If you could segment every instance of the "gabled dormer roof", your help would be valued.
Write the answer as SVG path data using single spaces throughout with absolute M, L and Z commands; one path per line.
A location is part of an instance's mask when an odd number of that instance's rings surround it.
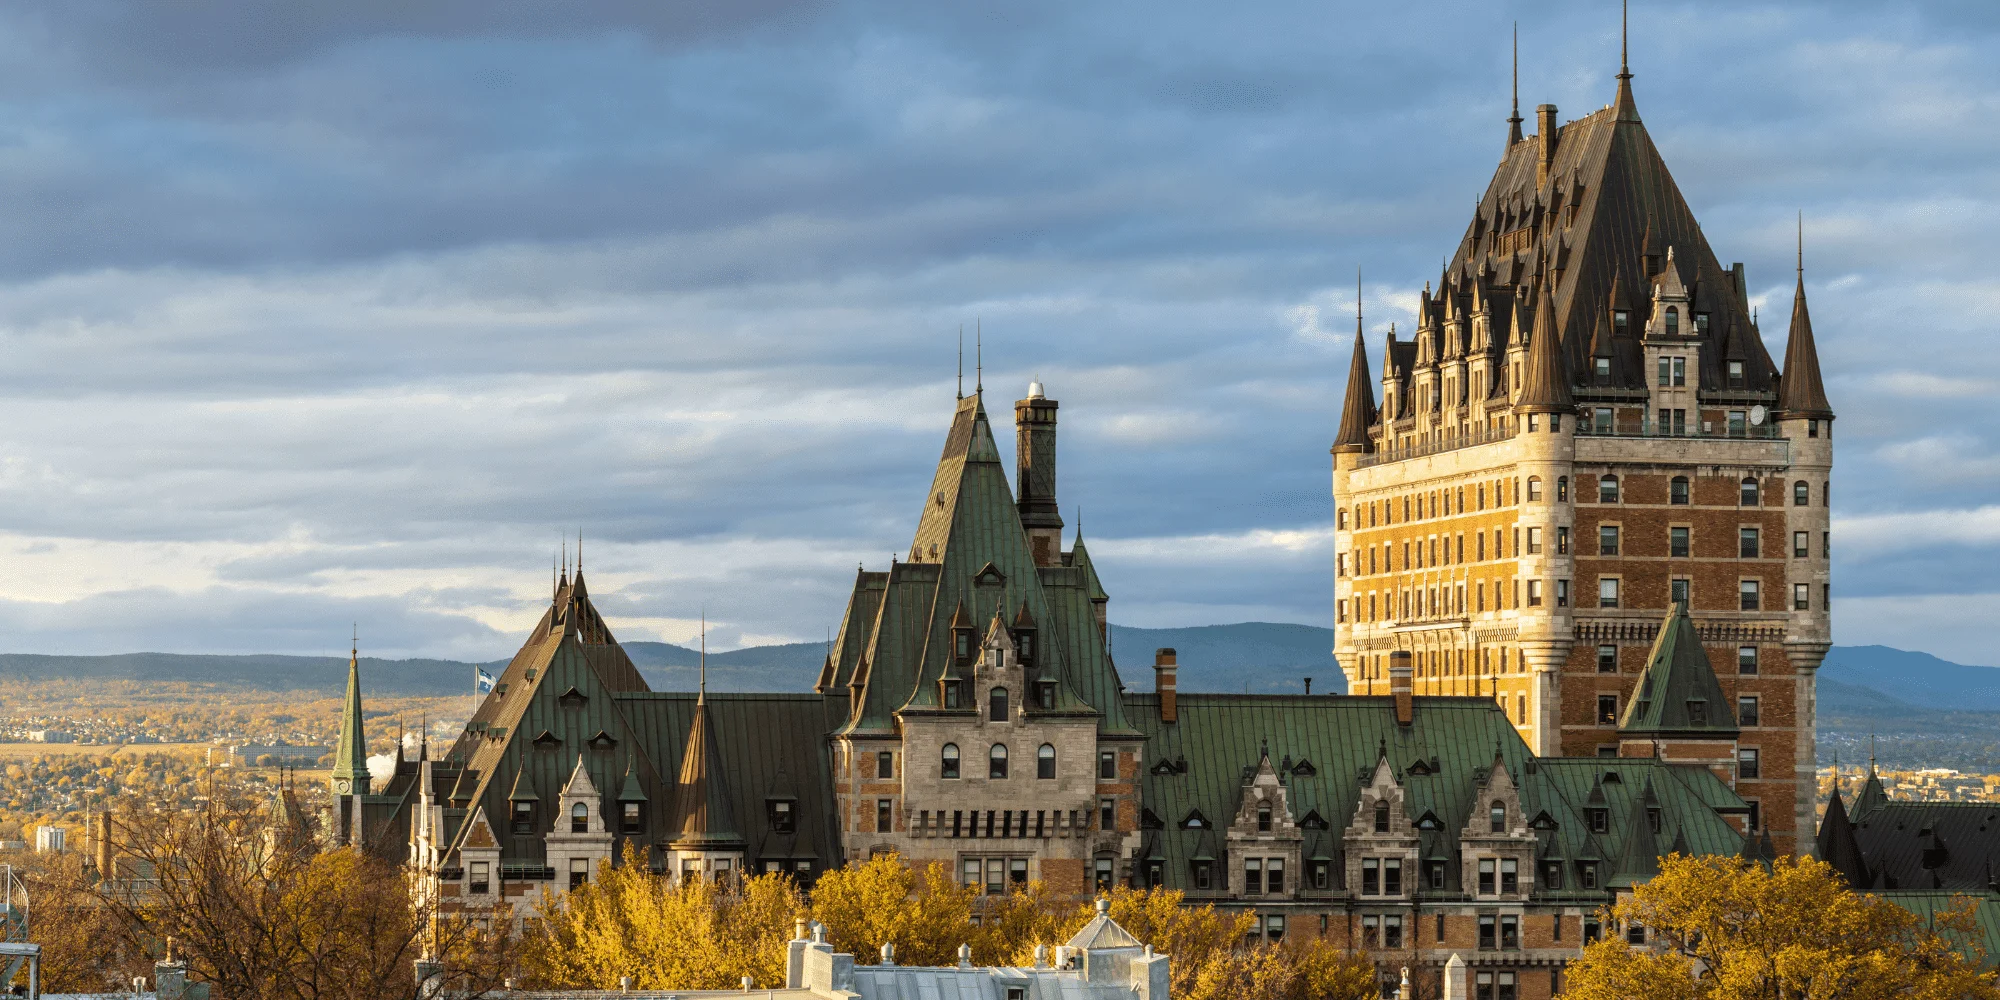
M 1739 731 L 1733 707 L 1727 701 L 1684 602 L 1680 602 L 1669 612 L 1651 649 L 1644 672 L 1620 721 L 1621 735 L 1673 735 L 1733 738 Z

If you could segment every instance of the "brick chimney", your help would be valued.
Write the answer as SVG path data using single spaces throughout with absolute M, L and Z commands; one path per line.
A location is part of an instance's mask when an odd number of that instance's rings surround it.
M 109 810 L 95 813 L 92 817 L 92 833 L 94 857 L 100 879 L 112 879 L 115 875 L 113 868 L 112 820 Z
M 1160 718 L 1163 723 L 1177 723 L 1177 654 L 1175 649 L 1162 647 L 1156 650 L 1155 670 L 1156 674 L 1156 689 L 1160 702 Z
M 1402 726 L 1411 726 L 1413 714 L 1412 693 L 1412 653 L 1406 650 L 1398 650 L 1390 652 L 1390 688 L 1394 701 L 1397 723 Z
M 1553 104 L 1542 104 L 1537 107 L 1537 115 L 1539 154 L 1537 177 L 1537 187 L 1546 185 L 1554 155 L 1557 138 L 1557 107 Z

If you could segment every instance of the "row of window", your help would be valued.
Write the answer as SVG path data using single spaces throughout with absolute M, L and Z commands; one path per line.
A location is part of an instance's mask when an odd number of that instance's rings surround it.
M 1011 810 L 951 810 L 948 816 L 945 810 L 920 810 L 912 833 L 918 837 L 943 836 L 954 838 L 990 839 L 1047 838 L 1063 830 L 1065 815 L 1069 831 L 1086 829 L 1087 818 L 1085 810 L 1034 810 Z M 875 833 L 894 833 L 894 799 L 876 799 Z M 1098 829 L 1108 831 L 1116 829 L 1116 799 L 1105 797 L 1099 799 L 1097 813 Z
M 1754 611 L 1763 610 L 1762 582 L 1754 579 L 1739 580 L 1738 604 L 1741 611 Z M 1617 608 L 1621 606 L 1622 578 L 1613 576 L 1598 577 L 1598 608 Z M 1791 611 L 1812 611 L 1811 584 L 1795 582 L 1792 586 Z M 1675 578 L 1669 581 L 1669 600 L 1674 603 L 1692 603 L 1691 595 L 1692 581 L 1685 578 Z M 1830 612 L 1830 584 L 1822 584 L 1821 610 Z M 1567 594 L 1566 581 L 1558 581 L 1558 606 L 1563 606 Z M 1534 581 L 1530 581 L 1530 606 L 1536 606 Z
M 960 748 L 954 743 L 947 743 L 940 750 L 940 777 L 944 779 L 958 779 L 962 776 Z M 989 749 L 989 779 L 1006 779 L 1009 775 L 1009 752 L 1006 743 L 995 743 Z M 1036 764 L 1038 780 L 1051 780 L 1057 777 L 1056 751 L 1052 744 L 1043 743 L 1037 750 Z M 1116 780 L 1118 775 L 1116 750 L 1100 750 L 1097 775 L 1100 780 Z M 877 779 L 890 780 L 894 778 L 894 752 L 884 751 L 877 754 Z
M 1751 645 L 1738 646 L 1737 655 L 1737 666 L 1739 675 L 1759 675 L 1758 647 Z M 1618 646 L 1606 644 L 1597 647 L 1597 668 L 1599 673 L 1619 673 L 1618 660 Z
M 983 895 L 996 896 L 1025 889 L 1028 883 L 1028 858 L 1008 855 L 1007 857 L 964 857 L 960 863 L 961 885 L 973 887 Z M 1104 893 L 1112 891 L 1115 874 L 1115 860 L 1108 856 L 1100 856 L 1092 860 L 1093 885 L 1096 892 Z
M 1621 556 L 1623 545 L 1622 525 L 1604 524 L 1598 528 L 1598 556 Z M 1691 526 L 1669 526 L 1668 531 L 1668 556 L 1672 558 L 1691 558 Z M 1738 527 L 1738 558 L 1753 559 L 1762 557 L 1761 530 L 1755 527 Z M 1810 531 L 1793 531 L 1791 541 L 1791 558 L 1811 558 Z M 1558 554 L 1568 553 L 1567 529 L 1558 528 L 1557 547 Z M 1821 558 L 1830 558 L 1830 532 L 1821 532 Z M 1538 528 L 1529 528 L 1529 553 L 1539 552 Z
M 1400 497 L 1401 522 L 1406 522 L 1488 509 L 1490 492 L 1492 507 L 1507 506 L 1510 492 L 1514 505 L 1519 503 L 1520 479 L 1489 480 L 1470 486 L 1460 486 Z M 1356 528 L 1398 523 L 1398 504 L 1392 498 L 1362 503 L 1353 508 Z M 1349 528 L 1349 509 L 1341 506 L 1336 513 L 1337 527 L 1343 531 Z
M 1473 536 L 1475 556 L 1467 558 L 1467 538 L 1463 533 L 1401 543 L 1403 572 L 1488 559 L 1488 536 L 1481 531 Z M 1353 575 L 1362 576 L 1397 572 L 1394 543 L 1382 543 L 1379 550 L 1374 545 L 1349 553 L 1336 553 L 1336 576 L 1349 576 L 1349 555 L 1353 556 Z M 1622 525 L 1604 524 L 1598 528 L 1598 556 L 1619 556 L 1623 549 Z M 1521 555 L 1524 529 L 1527 554 L 1542 554 L 1545 545 L 1542 527 L 1513 528 L 1514 556 Z M 1691 558 L 1691 526 L 1669 526 L 1667 556 L 1674 558 Z M 1761 558 L 1761 529 L 1754 527 L 1739 527 L 1738 557 Z M 1792 558 L 1811 558 L 1809 531 L 1793 531 L 1791 551 Z M 1569 554 L 1571 550 L 1570 528 L 1558 525 L 1554 535 L 1554 554 Z M 1491 534 L 1492 558 L 1505 559 L 1503 529 L 1495 528 Z M 1830 558 L 1830 532 L 1821 532 L 1821 558 Z
M 1482 483 L 1472 487 L 1449 488 L 1401 498 L 1402 521 L 1409 522 L 1487 508 L 1488 483 Z M 1397 523 L 1395 501 L 1385 500 L 1367 502 L 1354 508 L 1357 528 Z M 1756 477 L 1744 477 L 1739 483 L 1739 506 L 1761 507 L 1764 501 L 1762 484 Z M 1620 503 L 1622 494 L 1620 478 L 1607 473 L 1597 480 L 1597 502 L 1605 504 Z M 1686 505 L 1691 504 L 1691 479 L 1678 475 L 1669 481 L 1669 504 Z M 1792 483 L 1792 505 L 1811 506 L 1811 485 L 1803 479 Z M 1526 479 L 1527 501 L 1535 504 L 1544 500 L 1543 481 L 1537 475 Z M 1496 507 L 1504 503 L 1502 484 L 1512 482 L 1518 504 L 1520 480 L 1491 480 Z M 1555 501 L 1569 502 L 1569 477 L 1563 476 L 1555 479 Z M 1340 507 L 1336 513 L 1337 529 L 1349 529 L 1348 507 Z M 1830 506 L 1830 482 L 1822 482 L 1820 492 L 1821 506 Z M 1468 509 L 1468 488 L 1474 505 Z

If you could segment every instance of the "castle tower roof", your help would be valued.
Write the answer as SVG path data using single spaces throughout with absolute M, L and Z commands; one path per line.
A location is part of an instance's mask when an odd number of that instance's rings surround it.
M 1636 690 L 1620 721 L 1620 733 L 1639 735 L 1676 734 L 1719 736 L 1732 736 L 1739 731 L 1734 711 L 1727 701 L 1684 602 L 1677 602 L 1668 614 L 1655 641 Z
M 1799 269 L 1783 370 L 1780 378 L 1778 407 L 1786 416 L 1830 419 L 1834 416 L 1824 389 L 1809 312 L 1801 262 Z
M 340 730 L 332 776 L 336 783 L 345 781 L 358 794 L 366 794 L 370 777 L 367 765 L 367 753 L 358 670 L 358 647 L 351 650 L 349 670 Z
M 1369 430 L 1377 421 L 1378 413 L 1365 345 L 1365 339 L 1357 317 L 1357 328 L 1347 381 L 1346 393 L 1338 433 L 1332 447 L 1335 453 L 1365 453 L 1375 450 Z

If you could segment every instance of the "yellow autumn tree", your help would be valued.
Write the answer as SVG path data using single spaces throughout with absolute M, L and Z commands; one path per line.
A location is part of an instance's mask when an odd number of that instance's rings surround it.
M 725 885 L 711 880 L 677 880 L 652 873 L 641 856 L 628 849 L 621 865 L 602 864 L 592 881 L 561 896 L 545 893 L 539 902 L 523 952 L 523 970 L 537 983 L 548 988 L 616 989 L 624 976 L 641 989 L 734 989 L 744 976 L 765 987 L 783 983 L 786 942 L 794 935 L 795 920 L 806 913 L 805 900 L 794 882 L 783 874 L 759 875 Z
M 1806 857 L 1781 858 L 1768 867 L 1734 857 L 1673 855 L 1661 859 L 1661 873 L 1611 910 L 1615 922 L 1643 924 L 1656 950 L 1634 948 L 1618 936 L 1593 944 L 1569 970 L 1564 996 L 1575 1000 L 1749 1000 L 1776 997 L 1846 1000 L 1913 997 L 1940 1000 L 2000 1000 L 1994 973 L 1982 971 L 1971 898 L 1927 922 L 1885 898 L 1853 892 L 1832 866 Z
M 933 862 L 919 870 L 909 867 L 893 852 L 822 874 L 812 889 L 812 916 L 827 927 L 830 943 L 839 951 L 855 954 L 858 961 L 869 962 L 883 944 L 894 944 L 897 963 L 908 965 L 955 965 L 958 946 L 989 938 L 972 925 L 971 917 L 978 887 L 958 885 L 945 863 Z

